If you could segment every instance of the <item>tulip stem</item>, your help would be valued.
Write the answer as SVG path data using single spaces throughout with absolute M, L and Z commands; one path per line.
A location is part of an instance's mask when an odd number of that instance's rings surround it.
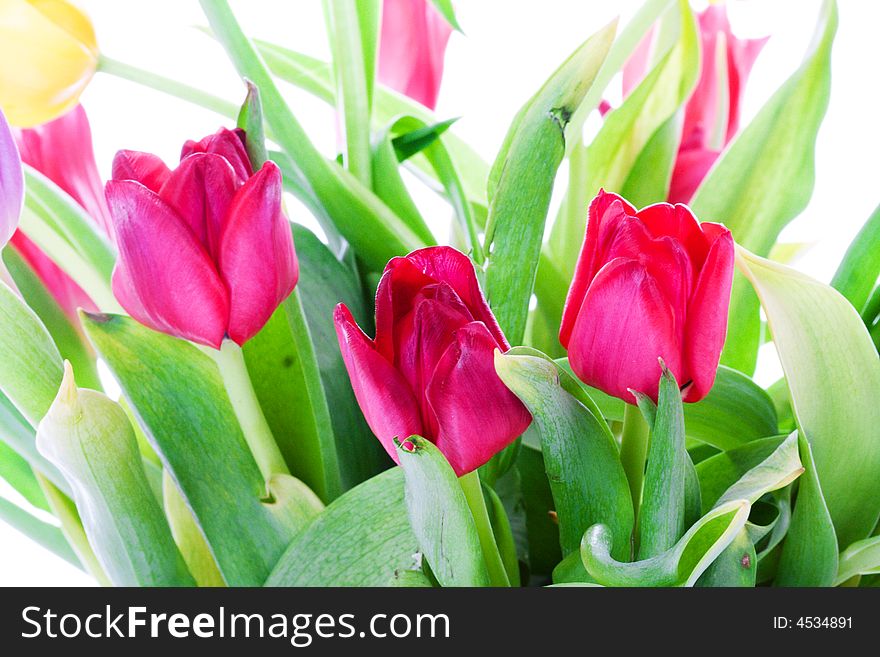
M 289 474 L 289 470 L 266 420 L 253 387 L 241 347 L 231 340 L 223 340 L 220 350 L 213 352 L 231 402 L 247 443 L 266 481 L 274 474 Z
M 480 543 L 492 586 L 503 587 L 510 587 L 510 582 L 494 534 L 483 494 L 478 471 L 475 470 L 459 478 L 460 484 L 474 519 Z
M 641 499 L 649 435 L 648 426 L 638 407 L 627 403 L 625 407 L 621 443 L 620 458 L 629 483 L 633 504 L 635 535 L 638 525 L 638 516 Z

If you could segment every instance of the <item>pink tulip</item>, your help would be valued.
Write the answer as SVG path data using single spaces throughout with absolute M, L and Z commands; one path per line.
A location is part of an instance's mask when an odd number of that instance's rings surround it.
M 637 211 L 618 195 L 601 191 L 590 205 L 586 235 L 565 305 L 559 341 L 567 348 L 571 367 L 582 381 L 624 401 L 634 402 L 630 389 L 650 395 L 656 402 L 661 369 L 657 358 L 661 358 L 682 385 L 683 400 L 694 403 L 706 396 L 713 385 L 725 337 L 734 262 L 734 245 L 730 232 L 720 224 L 698 221 L 686 205 L 659 203 Z
M 356 396 L 369 425 L 391 457 L 397 461 L 394 439 L 404 440 L 415 433 L 435 442 L 460 477 L 480 466 L 524 432 L 531 419 L 525 408 L 497 377 L 494 367 L 494 349 L 509 350 L 508 344 L 484 298 L 469 258 L 451 247 L 430 247 L 391 260 L 385 268 L 376 295 L 376 337 L 372 340 L 362 332 L 343 303 L 337 306 L 334 317 L 339 344 Z
M 378 77 L 382 83 L 432 109 L 435 107 L 442 77 L 444 53 L 452 28 L 429 0 L 384 0 L 379 50 Z
M 688 203 L 723 149 L 734 137 L 739 127 L 740 109 L 746 81 L 756 58 L 768 39 L 740 39 L 733 34 L 724 5 L 711 5 L 698 15 L 701 57 L 701 68 L 699 80 L 686 105 L 680 148 L 673 170 L 667 201 L 674 203 Z M 648 72 L 650 48 L 653 36 L 653 30 L 645 38 L 624 67 L 623 80 L 623 92 L 626 97 Z M 719 42 L 724 49 L 723 64 L 726 68 L 727 88 L 723 93 L 718 87 L 722 80 L 717 63 Z M 721 99 L 727 104 L 722 108 Z
M 253 174 L 244 145 L 244 131 L 223 129 L 199 142 L 186 142 L 179 165 L 173 172 L 153 154 L 130 151 L 119 151 L 113 163 L 113 179 L 106 185 L 106 195 L 116 232 L 119 256 L 112 280 L 113 293 L 130 315 L 150 328 L 218 349 L 226 336 L 241 346 L 256 334 L 295 286 L 299 272 L 290 227 L 281 209 L 282 179 L 277 165 L 269 161 Z
M 21 159 L 11 130 L 1 110 L 0 112 L 0 249 L 5 246 L 16 229 L 22 207 L 24 195 L 24 185 Z
M 94 155 L 90 125 L 86 113 L 80 104 L 57 119 L 37 127 L 15 131 L 23 162 L 44 175 L 57 185 L 82 207 L 108 237 L 112 237 L 112 225 Z M 12 237 L 12 243 L 68 317 L 75 319 L 77 308 L 96 310 L 95 305 L 83 290 L 30 240 L 20 230 Z

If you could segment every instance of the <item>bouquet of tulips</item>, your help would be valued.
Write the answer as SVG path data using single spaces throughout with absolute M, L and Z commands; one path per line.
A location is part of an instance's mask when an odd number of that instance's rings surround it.
M 434 113 L 447 40 L 458 27 L 453 3 L 437 0 L 324 0 L 332 61 L 318 61 L 287 45 L 251 40 L 226 0 L 201 0 L 205 23 L 241 77 L 243 102 L 232 102 L 101 54 L 88 17 L 68 1 L 0 0 L 0 369 L 0 476 L 19 497 L 0 500 L 0 518 L 106 584 L 157 586 L 801 586 L 875 586 L 880 568 L 880 211 L 868 219 L 828 286 L 784 265 L 775 248 L 780 233 L 808 204 L 814 180 L 814 146 L 830 94 L 830 59 L 837 21 L 835 0 L 821 2 L 815 36 L 800 65 L 747 125 L 740 125 L 740 104 L 748 74 L 765 41 L 738 38 L 719 3 L 697 13 L 686 0 L 648 0 L 626 25 L 610 24 L 585 40 L 520 110 L 491 166 L 454 132 L 453 121 Z M 119 143 L 110 181 L 100 181 L 80 94 L 95 73 L 120 76 L 219 114 L 172 164 Z M 284 84 L 300 87 L 328 104 L 337 117 L 339 154 L 319 152 L 281 93 Z M 436 235 L 412 195 L 423 184 L 449 203 L 448 235 Z M 778 353 L 785 376 L 767 388 L 753 381 L 760 346 Z M 285 193 L 299 199 L 322 228 L 316 234 L 285 210 Z M 604 99 L 621 72 L 624 98 L 613 107 Z M 583 128 L 592 112 L 602 114 L 594 135 Z

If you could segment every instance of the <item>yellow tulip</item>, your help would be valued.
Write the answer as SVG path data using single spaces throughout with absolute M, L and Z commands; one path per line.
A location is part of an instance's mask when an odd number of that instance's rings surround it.
M 98 62 L 98 49 L 92 24 L 82 11 L 66 0 L 0 0 L 0 105 L 10 124 L 22 127 L 31 127 L 52 120 L 72 108 L 95 72 Z

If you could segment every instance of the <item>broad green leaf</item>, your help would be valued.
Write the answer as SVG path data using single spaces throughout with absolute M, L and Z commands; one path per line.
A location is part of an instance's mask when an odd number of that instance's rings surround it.
M 316 356 L 300 299 L 302 293 L 297 289 L 281 304 L 261 331 L 244 345 L 243 350 L 249 375 L 264 415 L 291 473 L 305 482 L 325 501 L 331 500 L 343 491 L 338 465 L 330 410 L 324 393 Z
M 521 487 L 525 509 L 528 546 L 528 560 L 530 572 L 534 575 L 541 576 L 549 575 L 562 558 L 560 547 L 558 523 L 554 522 L 554 503 L 551 488 L 549 484 L 541 451 L 527 444 L 523 444 L 518 455 L 516 467 L 521 479 Z
M 746 499 L 752 505 L 764 494 L 784 487 L 796 479 L 805 471 L 799 456 L 797 433 L 792 433 L 766 458 L 743 474 L 736 482 L 729 486 L 715 502 L 713 508 L 720 506 L 730 501 Z
M 732 449 L 754 440 L 778 433 L 777 418 L 774 405 L 768 393 L 742 373 L 720 365 L 713 386 L 708 395 L 700 402 L 685 404 L 684 409 L 686 436 L 722 450 Z M 623 421 L 625 402 L 581 383 L 586 392 L 599 406 L 604 417 L 614 421 Z M 572 373 L 567 359 L 558 359 L 557 363 L 568 372 Z
M 21 414 L 4 394 L 0 391 L 0 441 L 10 448 L 30 465 L 33 470 L 40 473 L 51 481 L 54 485 L 67 494 L 71 492 L 62 474 L 37 451 L 35 443 L 35 429 Z
M 831 282 L 832 287 L 838 290 L 859 312 L 863 310 L 880 276 L 880 251 L 877 247 L 880 242 L 880 206 L 878 206 L 850 245 Z
M 628 558 L 630 549 L 629 542 L 633 527 L 633 510 L 628 484 L 619 459 L 618 449 L 605 423 L 560 386 L 560 372 L 552 361 L 533 356 L 502 354 L 496 351 L 495 368 L 500 378 L 530 411 L 540 434 L 544 461 L 558 517 L 563 556 L 577 550 L 584 530 L 597 523 L 605 523 L 615 542 L 615 553 Z
M 395 571 L 388 586 L 394 587 L 413 588 L 431 588 L 436 587 L 434 583 L 425 573 L 420 570 L 410 569 L 400 569 Z
M 509 581 L 511 586 L 516 587 L 520 586 L 520 578 L 519 561 L 517 553 L 517 547 L 508 513 L 500 497 L 491 486 L 482 482 L 482 490 L 497 547 Z
M 192 576 L 199 587 L 222 587 L 226 585 L 203 534 L 180 492 L 167 472 L 163 470 L 162 485 L 162 496 L 165 513 L 174 539 Z
M 150 330 L 127 317 L 83 314 L 83 324 L 90 339 L 115 376 L 139 424 L 196 517 L 227 584 L 261 586 L 291 538 L 289 529 L 279 517 L 280 513 L 247 446 L 217 369 L 211 358 L 188 343 Z
M 340 352 L 332 316 L 336 304 L 343 301 L 361 326 L 369 325 L 370 316 L 361 286 L 351 269 L 340 263 L 320 240 L 306 228 L 294 224 L 293 230 L 300 268 L 300 279 L 297 287 L 321 378 L 335 438 L 336 456 L 343 490 L 347 490 L 371 477 L 392 464 L 385 451 L 368 426 L 357 402 Z M 299 420 L 290 416 L 291 423 Z
M 708 567 L 726 548 L 742 530 L 748 517 L 749 505 L 746 500 L 736 500 L 720 506 L 703 516 L 698 523 L 691 527 L 672 549 L 650 559 L 628 563 L 624 563 L 614 559 L 611 552 L 616 550 L 611 533 L 607 526 L 600 524 L 590 527 L 584 535 L 580 550 L 582 560 L 587 571 L 600 584 L 607 586 L 630 586 L 649 587 L 692 586 Z
M 415 117 L 400 117 L 421 126 L 397 136 L 392 141 L 393 147 L 399 161 L 403 162 L 418 153 L 423 151 L 429 146 L 439 140 L 441 135 L 459 119 L 455 118 L 449 119 L 432 124 L 427 124 L 423 121 Z
M 274 75 L 332 105 L 336 103 L 335 89 L 331 64 L 268 42 L 255 40 L 254 44 Z M 486 185 L 489 167 L 468 144 L 449 131 L 440 137 L 451 156 L 466 192 L 467 198 L 476 203 L 486 206 Z M 432 112 L 417 102 L 386 87 L 376 86 L 372 118 L 374 130 L 380 130 L 401 115 L 413 116 L 427 124 L 435 124 L 439 121 Z M 431 165 L 423 157 L 415 157 L 407 162 L 414 164 L 421 172 L 433 175 Z
M 307 203 L 320 205 L 343 236 L 372 270 L 380 271 L 391 257 L 403 254 L 426 245 L 388 207 L 353 175 L 320 154 L 285 102 L 264 62 L 252 43 L 244 34 L 226 0 L 203 0 L 201 4 L 214 32 L 241 76 L 252 80 L 260 90 L 266 122 L 272 133 L 273 138 L 290 157 L 298 187 L 308 195 Z
M 269 158 L 265 140 L 265 131 L 263 111 L 258 88 L 250 80 L 245 80 L 247 91 L 246 97 L 238 113 L 236 126 L 246 132 L 245 147 L 253 170 L 258 170 Z
M 433 574 L 442 586 L 488 586 L 490 581 L 474 519 L 457 477 L 444 456 L 431 442 L 418 436 L 412 436 L 398 447 L 400 464 L 405 476 L 406 504 L 411 525 Z
M 266 586 L 387 586 L 396 571 L 410 570 L 419 547 L 410 525 L 405 502 L 403 472 L 401 468 L 393 468 L 361 484 L 334 500 L 291 544 L 279 561 L 267 582 Z
M 685 447 L 685 425 L 680 390 L 672 373 L 664 366 L 659 386 L 658 402 L 655 416 L 647 422 L 650 429 L 646 469 L 642 493 L 642 502 L 638 516 L 638 559 L 648 559 L 669 550 L 685 532 L 685 496 L 688 456 Z M 653 408 L 653 403 L 645 396 L 645 401 Z
M 754 286 L 766 314 L 788 384 L 795 416 L 811 447 L 821 487 L 841 548 L 870 535 L 880 516 L 880 409 L 875 392 L 880 389 L 880 359 L 863 323 L 851 304 L 834 289 L 785 266 L 763 259 L 740 248 L 737 257 L 738 266 Z
M 21 456 L 4 442 L 0 441 L 0 479 L 4 480 L 32 506 L 48 512 L 50 510 L 37 480 L 29 463 Z
M 62 363 L 60 355 L 48 332 L 37 316 L 8 286 L 0 281 L 0 350 L 4 354 L 0 361 L 0 389 L 32 426 L 36 427 L 52 403 L 62 378 Z
M 799 482 L 797 497 L 789 528 L 782 546 L 774 584 L 778 586 L 832 586 L 838 570 L 838 542 L 831 516 L 823 494 L 823 486 L 817 473 L 814 453 L 808 440 L 799 432 L 798 441 L 800 455 L 805 471 Z
M 82 568 L 79 560 L 59 528 L 41 520 L 3 497 L 0 497 L 0 520 L 66 561 L 77 568 Z
M 836 586 L 858 575 L 880 574 L 880 536 L 872 536 L 872 537 L 855 542 L 842 552 L 839 559 L 838 572 L 834 582 Z
M 756 583 L 757 569 L 757 557 L 754 545 L 750 539 L 747 531 L 743 529 L 700 577 L 694 585 L 698 587 L 754 587 Z
M 89 542 L 112 583 L 118 586 L 192 586 L 194 582 L 173 539 L 167 521 L 147 481 L 135 437 L 127 416 L 118 404 L 99 392 L 77 389 L 70 364 L 66 362 L 64 378 L 54 402 L 37 429 L 37 446 L 41 453 L 62 471 L 72 488 Z
M 25 166 L 26 197 L 20 225 L 21 230 L 30 238 L 63 270 L 86 291 L 100 308 L 112 311 L 119 307 L 109 287 L 110 277 L 115 261 L 115 251 L 95 223 L 77 203 L 50 180 L 31 167 Z
M 84 337 L 80 328 L 71 321 L 34 272 L 27 264 L 18 252 L 11 248 L 3 250 L 2 258 L 9 270 L 23 299 L 37 315 L 49 333 L 59 350 L 61 357 L 71 362 L 81 385 L 94 390 L 102 390 L 101 384 L 98 376 L 94 354 Z
M 837 9 L 834 0 L 826 0 L 821 13 L 816 36 L 801 66 L 766 103 L 752 121 L 732 142 L 703 181 L 690 204 L 700 220 L 722 222 L 730 229 L 737 243 L 761 256 L 767 256 L 782 229 L 807 206 L 814 183 L 814 153 L 816 137 L 828 103 L 830 87 L 830 60 L 832 44 L 837 25 Z M 734 283 L 729 316 L 727 340 L 722 358 L 723 363 L 749 374 L 754 370 L 760 338 L 759 306 L 749 287 L 738 274 Z
M 489 212 L 486 225 L 485 248 L 490 255 L 486 271 L 486 295 L 503 330 L 513 344 L 519 344 L 523 336 L 542 243 L 546 218 L 557 170 L 565 154 L 568 122 L 589 89 L 611 45 L 616 28 L 616 20 L 592 36 L 567 59 L 516 116 L 490 173 L 489 184 Z
M 681 112 L 676 112 L 660 125 L 645 145 L 633 164 L 621 190 L 621 195 L 636 207 L 644 207 L 651 204 L 666 201 L 668 194 L 673 168 L 680 143 L 682 119 Z

